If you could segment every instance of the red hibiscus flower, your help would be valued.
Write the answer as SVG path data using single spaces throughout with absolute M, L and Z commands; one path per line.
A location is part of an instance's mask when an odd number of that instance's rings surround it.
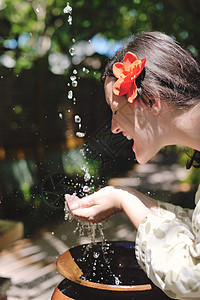
M 119 62 L 115 63 L 113 66 L 113 75 L 119 79 L 114 83 L 113 87 L 113 91 L 115 95 L 122 96 L 126 94 L 128 102 L 133 103 L 134 100 L 137 96 L 137 87 L 135 81 L 135 80 L 139 75 L 142 71 L 145 65 L 146 59 L 146 58 L 139 60 L 138 59 L 136 55 L 130 52 L 127 52 L 124 58 L 123 63 Z

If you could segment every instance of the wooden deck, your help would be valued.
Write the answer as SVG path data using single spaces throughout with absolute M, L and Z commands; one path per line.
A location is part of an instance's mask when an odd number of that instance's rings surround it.
M 67 250 L 66 245 L 60 240 L 53 236 L 50 232 L 46 232 L 41 236 L 39 240 L 34 242 L 29 239 L 18 240 L 10 249 L 4 250 L 0 253 L 0 277 L 11 278 L 11 286 L 7 292 L 7 300 L 25 300 L 29 299 L 36 300 L 49 300 L 56 286 L 63 278 L 56 269 L 56 260 L 59 254 Z M 50 251 L 44 251 L 44 249 L 48 249 Z

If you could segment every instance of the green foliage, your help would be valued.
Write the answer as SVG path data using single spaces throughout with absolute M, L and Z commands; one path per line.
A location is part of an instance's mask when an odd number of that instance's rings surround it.
M 103 1 L 97 0 L 90 1 L 82 0 L 68 1 L 72 8 L 72 26 L 67 22 L 68 14 L 65 14 L 63 10 L 66 5 L 66 0 L 34 0 L 30 1 L 16 0 L 2 0 L 0 6 L 0 20 L 1 24 L 0 31 L 0 55 L 7 53 L 10 56 L 16 61 L 15 70 L 19 73 L 21 69 L 28 69 L 32 67 L 35 60 L 49 53 L 55 52 L 68 53 L 68 49 L 72 46 L 72 39 L 74 38 L 78 41 L 84 40 L 89 41 L 95 34 L 100 33 L 111 41 L 127 39 L 131 35 L 146 30 L 153 30 L 162 31 L 173 36 L 187 47 L 197 56 L 200 45 L 199 35 L 200 31 L 199 20 L 200 0 L 179 0 L 175 1 L 171 0 L 120 0 Z M 6 48 L 4 43 L 5 39 L 16 39 L 18 42 L 18 47 L 11 52 Z M 20 38 L 26 33 L 27 40 L 20 44 Z
M 179 160 L 178 158 L 178 163 L 179 161 L 180 165 L 185 166 L 190 159 L 194 152 L 194 150 L 188 148 L 186 149 L 182 147 L 178 146 L 176 146 L 178 154 Z M 195 186 L 195 187 L 199 185 L 200 183 L 200 170 L 199 168 L 191 167 L 191 171 L 190 173 L 184 182 L 186 182 L 190 184 L 191 186 Z
M 84 171 L 81 171 L 81 166 L 86 165 L 88 168 L 89 172 L 91 176 L 98 177 L 100 173 L 100 163 L 96 160 L 88 160 L 81 154 L 80 149 L 81 148 L 75 148 L 62 153 L 64 172 L 70 176 L 77 176 L 75 175 L 80 174 L 84 175 Z

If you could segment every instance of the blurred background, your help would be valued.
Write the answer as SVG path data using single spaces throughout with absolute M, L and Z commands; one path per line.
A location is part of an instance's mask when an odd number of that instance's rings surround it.
M 15 223 L 21 224 L 19 237 L 32 238 L 39 232 L 56 228 L 64 222 L 64 205 L 63 194 L 76 191 L 80 196 L 85 194 L 84 189 L 85 183 L 91 192 L 105 185 L 114 178 L 133 177 L 138 180 L 138 173 L 134 173 L 137 167 L 131 148 L 131 144 L 123 136 L 111 134 L 110 129 L 111 112 L 104 99 L 103 85 L 100 78 L 106 62 L 131 36 L 144 31 L 161 31 L 171 36 L 192 52 L 199 61 L 200 38 L 200 0 L 112 0 L 108 1 L 92 0 L 76 0 L 67 2 L 63 0 L 0 0 L 0 202 L 1 236 Z M 164 183 L 183 166 L 187 160 L 185 152 L 180 146 L 163 149 L 154 161 L 162 165 L 176 165 L 177 169 L 172 169 L 169 177 L 164 177 Z M 200 178 L 199 173 L 195 169 L 182 177 L 178 177 L 181 192 L 193 192 Z M 85 172 L 83 166 L 87 166 L 91 178 L 86 183 L 84 179 Z M 141 183 L 140 187 L 147 192 L 148 188 Z M 155 193 L 152 187 L 151 194 Z M 5 246 L 8 241 L 4 240 Z

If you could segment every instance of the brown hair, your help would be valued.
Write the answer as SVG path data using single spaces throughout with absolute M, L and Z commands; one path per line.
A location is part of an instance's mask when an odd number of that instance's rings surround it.
M 144 70 L 141 73 L 136 80 L 136 84 L 138 89 L 138 96 L 136 100 L 140 99 L 147 104 L 154 97 L 159 94 L 161 100 L 166 102 L 180 109 L 185 109 L 194 105 L 200 101 L 200 66 L 191 53 L 183 48 L 172 38 L 160 32 L 146 32 L 135 36 L 109 60 L 102 75 L 103 82 L 107 76 L 113 76 L 114 78 L 112 67 L 115 62 L 123 61 L 125 54 L 129 51 L 134 53 L 137 55 L 138 59 L 147 58 Z M 196 150 L 192 163 L 196 161 L 200 168 L 200 153 Z M 145 102 L 145 99 L 150 100 Z

